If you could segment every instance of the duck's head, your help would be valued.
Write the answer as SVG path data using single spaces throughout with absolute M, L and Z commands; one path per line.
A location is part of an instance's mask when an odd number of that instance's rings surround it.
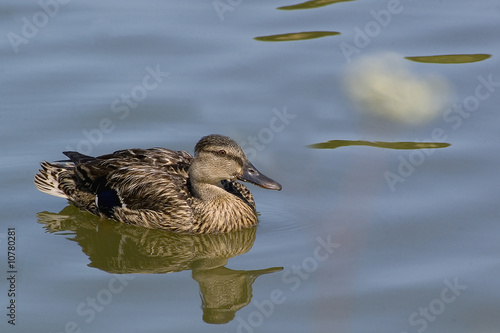
M 195 146 L 195 156 L 189 172 L 193 182 L 202 183 L 220 186 L 222 180 L 235 179 L 252 183 L 263 188 L 275 190 L 281 190 L 282 186 L 275 181 L 259 172 L 246 157 L 244 151 L 235 141 L 228 137 L 214 134 L 203 137 Z

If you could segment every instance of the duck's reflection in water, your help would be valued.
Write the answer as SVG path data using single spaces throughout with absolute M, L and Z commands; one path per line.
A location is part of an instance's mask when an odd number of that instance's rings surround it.
M 227 323 L 234 318 L 237 311 L 250 303 L 252 296 L 252 285 L 256 278 L 263 274 L 281 271 L 283 267 L 275 267 L 259 270 L 234 270 L 224 267 L 227 263 L 228 259 L 247 252 L 252 248 L 255 239 L 256 229 L 252 228 L 224 234 L 207 234 L 203 235 L 177 234 L 161 230 L 148 229 L 100 219 L 80 211 L 73 206 L 68 206 L 58 214 L 45 212 L 38 213 L 38 221 L 49 232 L 75 235 L 70 239 L 77 242 L 89 257 L 91 266 L 113 274 L 140 273 L 166 273 L 192 270 L 192 277 L 199 283 L 202 301 L 203 320 L 208 323 Z

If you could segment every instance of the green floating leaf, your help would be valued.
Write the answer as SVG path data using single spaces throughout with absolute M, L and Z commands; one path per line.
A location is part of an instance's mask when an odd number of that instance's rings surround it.
M 313 0 L 294 5 L 278 7 L 277 9 L 284 10 L 296 10 L 309 9 L 321 7 L 330 5 L 335 3 L 351 1 L 355 1 L 353 0 Z
M 267 36 L 255 37 L 254 39 L 261 41 L 271 42 L 292 41 L 312 39 L 319 38 L 327 36 L 331 36 L 340 35 L 340 32 L 328 31 L 313 31 L 311 32 L 304 32 L 292 33 L 273 35 Z
M 429 149 L 444 148 L 450 146 L 450 143 L 428 142 L 393 142 L 367 141 L 359 140 L 355 141 L 347 140 L 331 140 L 326 142 L 318 143 L 307 146 L 308 148 L 321 149 L 335 149 L 340 147 L 349 146 L 366 146 L 389 149 L 400 149 L 404 150 L 419 149 Z
M 470 63 L 482 61 L 487 59 L 492 56 L 489 54 L 456 54 L 452 55 L 441 55 L 427 56 L 407 57 L 404 58 L 412 61 L 424 63 L 447 64 L 455 64 Z

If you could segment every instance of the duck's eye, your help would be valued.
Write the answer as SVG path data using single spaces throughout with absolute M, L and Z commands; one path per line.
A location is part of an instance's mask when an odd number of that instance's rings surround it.
M 226 151 L 222 149 L 223 150 L 219 150 L 218 153 L 219 156 L 225 156 L 226 155 Z

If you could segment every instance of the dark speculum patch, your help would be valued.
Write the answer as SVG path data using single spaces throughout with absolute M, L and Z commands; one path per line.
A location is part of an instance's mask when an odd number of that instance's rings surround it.
M 97 204 L 99 211 L 105 214 L 106 216 L 111 217 L 113 216 L 113 211 L 114 207 L 122 206 L 121 205 L 121 203 L 116 191 L 112 190 L 107 190 L 101 192 L 97 194 Z

